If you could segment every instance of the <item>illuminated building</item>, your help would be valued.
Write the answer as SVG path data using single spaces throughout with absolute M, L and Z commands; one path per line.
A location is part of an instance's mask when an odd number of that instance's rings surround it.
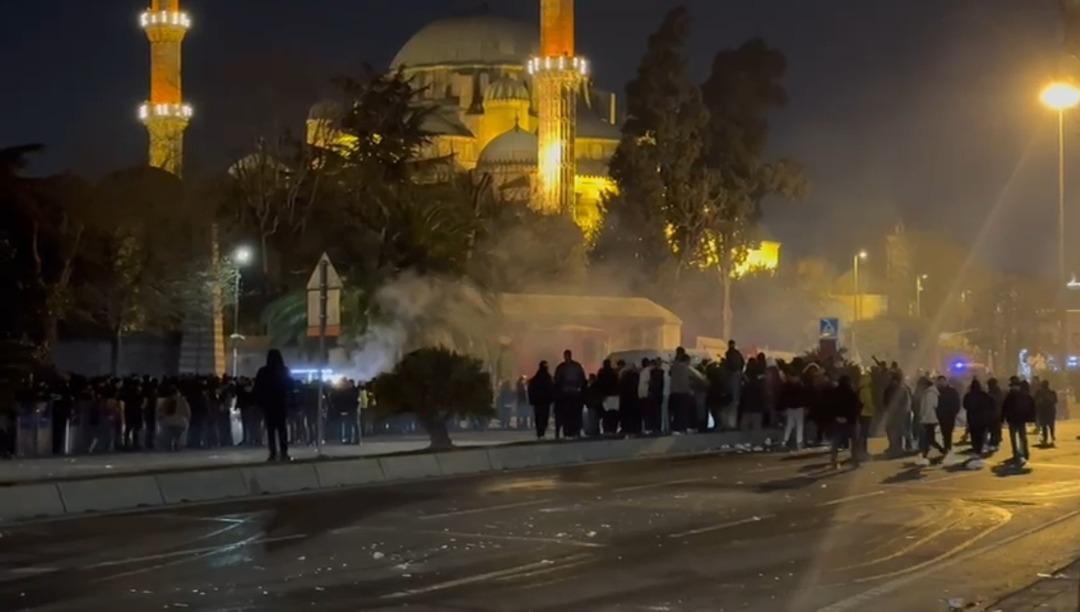
M 140 15 L 140 22 L 150 43 L 151 55 L 150 95 L 148 101 L 141 105 L 138 112 L 140 120 L 146 125 L 149 135 L 149 164 L 179 176 L 183 168 L 183 136 L 193 112 L 192 107 L 182 99 L 182 43 L 191 24 L 189 16 L 180 10 L 180 0 L 151 0 L 151 7 Z
M 591 239 L 600 225 L 600 204 L 605 193 L 616 189 L 608 174 L 608 164 L 620 140 L 616 114 L 618 104 L 614 94 L 597 89 L 590 80 L 586 61 L 572 57 L 573 14 L 562 12 L 560 19 L 551 19 L 553 9 L 572 10 L 572 2 L 541 3 L 553 32 L 547 39 L 554 52 L 564 52 L 560 71 L 559 53 L 551 55 L 542 52 L 537 27 L 484 12 L 441 19 L 428 24 L 410 38 L 391 61 L 390 70 L 402 70 L 419 91 L 420 102 L 436 107 L 423 126 L 433 137 L 421 155 L 425 158 L 451 158 L 452 171 L 490 174 L 497 192 L 504 201 L 528 203 L 543 211 L 570 213 Z M 544 129 L 546 96 L 558 94 L 559 139 L 558 203 L 544 197 L 556 193 L 546 190 L 541 167 L 546 168 L 539 152 Z M 320 102 L 311 108 L 307 121 L 307 142 L 326 147 L 349 147 L 349 138 L 334 129 L 342 110 L 336 102 Z M 550 81 L 560 75 L 577 83 L 575 90 L 545 88 L 545 77 Z M 546 68 L 550 56 L 552 69 Z

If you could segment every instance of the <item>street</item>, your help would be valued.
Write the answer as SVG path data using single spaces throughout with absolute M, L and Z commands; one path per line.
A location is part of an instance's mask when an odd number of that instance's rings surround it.
M 857 469 L 830 470 L 822 452 L 698 456 L 432 481 L 0 527 L 0 609 L 69 610 L 295 610 L 299 609 L 526 610 L 947 610 L 949 603 L 991 609 L 990 605 L 1080 558 L 1080 447 L 1075 426 L 1062 427 L 1060 449 L 1034 449 L 1030 474 L 1014 474 L 991 469 L 1004 454 L 979 471 L 912 467 L 909 460 L 876 460 Z

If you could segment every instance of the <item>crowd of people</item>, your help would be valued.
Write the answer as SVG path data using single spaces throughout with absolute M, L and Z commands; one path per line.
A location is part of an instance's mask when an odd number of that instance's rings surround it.
M 246 377 L 184 376 L 159 378 L 144 376 L 86 378 L 75 375 L 39 382 L 16 393 L 14 414 L 4 415 L 0 435 L 0 457 L 11 457 L 17 452 L 16 427 L 22 418 L 23 432 L 36 446 L 35 432 L 48 428 L 47 449 L 38 448 L 35 454 L 65 455 L 124 451 L 202 449 L 238 446 L 261 447 L 268 435 L 285 431 L 285 438 L 299 444 L 314 444 L 318 435 L 318 384 L 296 380 L 266 392 L 258 380 Z M 368 392 L 349 378 L 326 386 L 323 440 L 351 444 L 361 443 L 361 410 L 371 401 Z
M 496 415 L 504 428 L 533 426 L 537 438 L 545 438 L 552 423 L 553 438 L 614 437 L 734 430 L 775 430 L 774 446 L 793 450 L 829 444 L 834 465 L 841 450 L 849 449 L 854 465 L 868 457 L 867 440 L 874 428 L 883 430 L 888 441 L 886 456 L 916 455 L 918 463 L 929 464 L 931 449 L 949 456 L 959 431 L 962 441 L 970 441 L 972 454 L 987 456 L 999 449 L 1007 429 L 1015 464 L 1024 465 L 1030 458 L 1026 427 L 1035 422 L 1043 444 L 1054 445 L 1058 398 L 1048 381 L 1011 379 L 1004 389 L 997 379 L 960 381 L 921 373 L 909 379 L 896 364 L 876 360 L 868 370 L 834 359 L 795 358 L 788 362 L 758 354 L 746 358 L 732 340 L 721 359 L 694 361 L 682 347 L 668 361 L 648 356 L 635 363 L 605 360 L 597 372 L 589 374 L 568 349 L 554 371 L 543 360 L 533 377 L 503 384 L 496 398 Z M 31 385 L 20 391 L 15 403 L 41 430 L 39 414 L 46 414 L 52 455 L 147 450 L 170 450 L 269 445 L 271 459 L 288 458 L 288 444 L 314 444 L 319 437 L 319 385 L 293 380 L 279 353 L 273 350 L 255 378 L 206 376 L 99 378 L 67 377 Z M 322 440 L 358 445 L 362 432 L 373 432 L 374 421 L 365 422 L 364 413 L 376 400 L 363 385 L 346 378 L 325 387 Z M 13 416 L 0 414 L 0 456 L 12 456 L 16 451 Z M 378 424 L 387 431 L 414 431 L 416 426 L 391 420 Z
M 722 359 L 694 362 L 681 347 L 668 364 L 657 358 L 645 358 L 638 364 L 607 360 L 595 374 L 587 374 L 568 349 L 553 373 L 545 360 L 523 388 L 533 412 L 536 437 L 545 438 L 553 415 L 555 438 L 652 435 L 670 432 L 677 435 L 695 431 L 776 429 L 775 446 L 796 450 L 812 445 L 829 445 L 834 466 L 842 449 L 851 450 L 851 462 L 855 465 L 869 457 L 867 441 L 875 428 L 883 429 L 888 440 L 887 456 L 917 455 L 916 463 L 929 464 L 931 448 L 945 455 L 952 453 L 958 430 L 971 445 L 972 454 L 987 456 L 1001 448 L 1003 428 L 1008 430 L 1015 464 L 1024 465 L 1029 459 L 1026 424 L 1036 423 L 1043 445 L 1054 445 L 1058 398 L 1048 381 L 1010 379 L 1006 390 L 992 377 L 984 384 L 973 376 L 963 389 L 959 380 L 919 373 L 910 384 L 896 362 L 889 364 L 875 359 L 872 367 L 865 369 L 837 360 L 769 360 L 761 353 L 746 359 L 732 340 Z

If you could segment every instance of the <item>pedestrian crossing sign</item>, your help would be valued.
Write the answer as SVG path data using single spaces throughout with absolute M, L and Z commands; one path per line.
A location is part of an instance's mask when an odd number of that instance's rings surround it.
M 839 335 L 839 318 L 820 318 L 819 333 L 821 339 L 837 339 Z

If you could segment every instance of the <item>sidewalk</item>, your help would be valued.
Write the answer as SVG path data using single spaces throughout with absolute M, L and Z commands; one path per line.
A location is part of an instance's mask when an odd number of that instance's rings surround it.
M 1080 560 L 1067 567 L 1048 575 L 1032 585 L 986 608 L 988 611 L 1019 612 L 1037 611 L 1042 612 L 1073 612 L 1080 609 Z
M 259 464 L 265 462 L 268 452 L 265 448 L 231 447 L 202 450 L 187 450 L 175 453 L 159 452 L 140 452 L 66 456 L 0 461 L 0 485 L 9 484 L 85 478 L 100 476 Z M 330 444 L 323 447 L 322 456 L 337 459 L 346 459 L 422 450 L 428 448 L 430 439 L 425 435 L 381 435 L 362 440 L 361 446 Z M 517 443 L 536 439 L 532 431 L 488 431 L 484 432 L 459 432 L 451 437 L 457 447 L 481 447 Z M 308 446 L 293 446 L 289 453 L 297 462 L 316 458 L 315 448 Z

